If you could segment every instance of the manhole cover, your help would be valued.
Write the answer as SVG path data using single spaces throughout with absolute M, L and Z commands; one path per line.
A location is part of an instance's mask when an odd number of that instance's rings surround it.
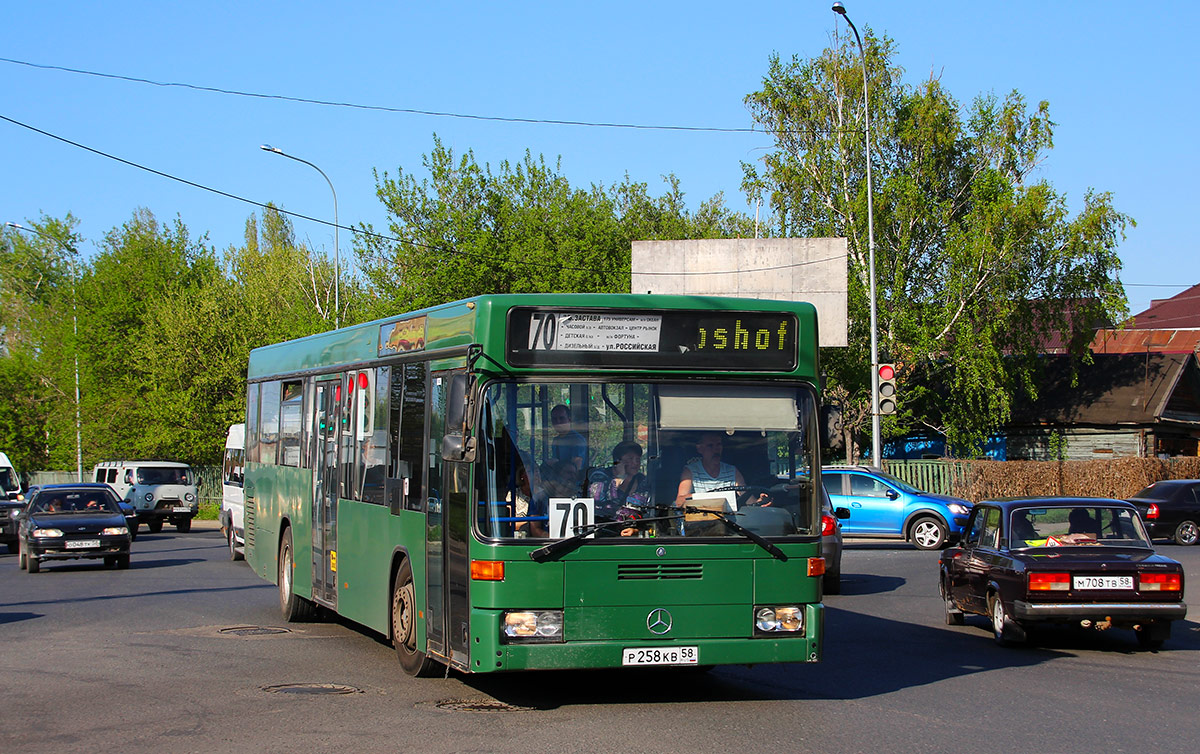
M 221 628 L 218 632 L 225 635 L 248 636 L 256 636 L 277 634 L 290 633 L 290 629 L 277 627 L 245 626 Z
M 361 689 L 347 685 L 323 683 L 294 683 L 290 684 L 279 684 L 261 687 L 263 691 L 270 693 L 280 693 L 302 695 L 343 695 L 363 693 Z
M 435 707 L 443 710 L 482 713 L 528 711 L 532 708 L 511 705 L 495 700 L 445 700 L 434 703 Z

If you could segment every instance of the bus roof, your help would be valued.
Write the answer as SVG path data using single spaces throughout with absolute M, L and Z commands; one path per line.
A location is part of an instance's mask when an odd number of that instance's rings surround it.
M 270 378 L 335 370 L 340 367 L 392 359 L 397 355 L 425 353 L 429 358 L 465 358 L 468 345 L 479 344 L 484 348 L 477 366 L 480 371 L 515 374 L 552 371 L 579 372 L 579 368 L 548 369 L 513 366 L 507 359 L 505 338 L 508 313 L 515 307 L 555 309 L 613 309 L 632 314 L 651 314 L 657 311 L 690 310 L 710 315 L 726 312 L 787 312 L 797 316 L 800 336 L 798 357 L 792 370 L 772 372 L 771 376 L 817 379 L 817 319 L 815 306 L 811 303 L 742 298 L 637 294 L 499 294 L 471 298 L 258 348 L 251 351 L 247 379 L 252 382 Z M 698 373 L 712 370 L 678 368 L 656 370 L 665 373 Z M 611 372 L 645 372 L 645 368 L 625 368 Z

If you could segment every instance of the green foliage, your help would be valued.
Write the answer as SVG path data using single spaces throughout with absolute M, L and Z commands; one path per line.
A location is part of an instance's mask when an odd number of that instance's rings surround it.
M 423 161 L 429 177 L 421 180 L 401 171 L 395 179 L 377 174 L 377 194 L 390 213 L 389 232 L 400 244 L 373 234 L 360 236 L 359 265 L 376 295 L 377 316 L 487 293 L 528 292 L 628 292 L 632 240 L 721 237 L 746 231 L 748 219 L 726 209 L 720 196 L 708 201 L 693 215 L 686 210 L 678 181 L 668 176 L 668 191 L 660 197 L 650 196 L 646 184 L 626 180 L 608 189 L 593 185 L 589 189 L 573 188 L 559 170 L 527 152 L 520 163 L 502 162 L 496 171 L 478 164 L 470 151 L 458 158 L 435 137 L 433 150 Z
M 864 40 L 869 83 L 871 160 L 879 348 L 882 361 L 897 362 L 901 414 L 884 422 L 885 433 L 900 434 L 911 429 L 939 431 L 958 452 L 971 455 L 1009 418 L 1013 401 L 1035 393 L 1034 359 L 1054 334 L 1064 334 L 1069 351 L 1082 357 L 1095 326 L 1124 315 L 1125 299 L 1115 276 L 1121 265 L 1115 249 L 1131 219 L 1115 210 L 1109 193 L 1088 193 L 1078 214 L 1070 218 L 1065 199 L 1033 174 L 1054 142 L 1048 103 L 1031 108 L 1017 91 L 1002 100 L 986 94 L 964 108 L 932 78 L 913 88 L 902 83 L 891 40 L 868 35 Z M 758 164 L 744 164 L 744 188 L 753 196 L 767 196 L 774 213 L 774 232 L 786 236 L 846 236 L 849 240 L 850 350 L 821 355 L 831 380 L 859 410 L 845 413 L 869 425 L 869 341 L 869 255 L 862 61 L 852 42 L 807 61 L 772 59 L 761 90 L 746 97 L 754 118 L 776 138 L 776 148 Z

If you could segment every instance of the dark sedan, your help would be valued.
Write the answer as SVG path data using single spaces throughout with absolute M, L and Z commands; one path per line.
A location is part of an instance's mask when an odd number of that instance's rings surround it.
M 1179 545 L 1195 545 L 1200 539 L 1200 479 L 1158 481 L 1145 488 L 1128 500 L 1139 509 L 1150 536 L 1155 539 L 1171 538 Z
M 131 535 L 126 518 L 111 488 L 104 484 L 63 484 L 30 488 L 28 502 L 18 520 L 19 566 L 31 573 L 38 573 L 43 561 L 65 559 L 103 559 L 108 567 L 129 568 Z
M 1024 641 L 1029 627 L 1046 623 L 1072 624 L 1087 629 L 1103 630 L 1114 627 L 1134 630 L 1142 647 L 1157 648 L 1170 634 L 1171 622 L 1186 617 L 1183 567 L 1176 561 L 1156 554 L 1135 507 L 1124 501 L 1089 498 L 1027 498 L 998 501 L 983 501 L 974 507 L 961 545 L 944 551 L 940 559 L 940 584 L 948 624 L 961 625 L 967 612 L 990 617 L 995 640 L 1002 645 Z

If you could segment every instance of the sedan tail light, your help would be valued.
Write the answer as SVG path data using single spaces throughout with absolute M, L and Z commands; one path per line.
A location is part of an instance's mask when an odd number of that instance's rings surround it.
M 1174 573 L 1145 573 L 1139 575 L 1139 590 L 1144 591 L 1180 591 L 1182 587 L 1182 579 L 1180 574 Z
M 837 523 L 837 520 L 832 516 L 823 513 L 821 520 L 822 525 L 821 534 L 823 536 L 830 536 L 834 534 Z
M 1159 506 L 1155 503 L 1151 503 L 1146 513 L 1146 519 L 1158 519 L 1160 512 Z
M 1071 577 L 1069 573 L 1030 573 L 1028 579 L 1028 587 L 1030 591 L 1069 591 L 1071 583 Z

